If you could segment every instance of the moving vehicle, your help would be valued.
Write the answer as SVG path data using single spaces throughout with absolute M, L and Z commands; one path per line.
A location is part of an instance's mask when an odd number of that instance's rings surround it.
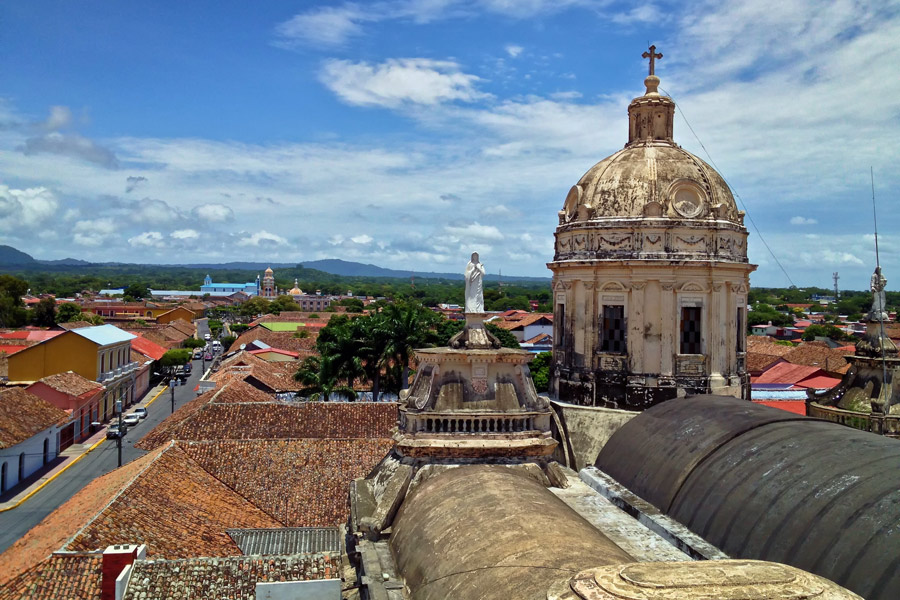
M 148 412 L 146 408 L 144 407 L 139 407 L 134 409 L 133 414 L 137 415 L 140 419 L 144 419 L 148 416 Z
M 112 439 L 124 437 L 127 433 L 127 427 L 123 424 L 121 428 L 119 427 L 118 423 L 113 423 L 108 426 L 106 434 L 106 439 Z
M 184 373 L 189 375 L 192 371 L 192 366 L 190 363 L 186 363 L 183 367 L 183 371 Z
M 207 352 L 204 357 L 205 361 L 206 359 L 207 361 L 212 360 L 212 354 L 208 352 Z
M 140 420 L 139 416 L 133 413 L 123 416 L 123 424 L 129 426 L 133 426 L 138 424 Z
M 209 333 L 204 334 L 204 340 L 210 340 L 211 338 L 211 334 Z
M 192 358 L 196 360 L 201 358 L 203 354 L 203 349 L 199 348 L 196 348 L 193 353 Z

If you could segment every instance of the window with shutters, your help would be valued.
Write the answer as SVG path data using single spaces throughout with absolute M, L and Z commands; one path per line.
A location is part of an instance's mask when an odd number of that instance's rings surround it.
M 602 311 L 602 321 L 600 347 L 601 352 L 614 353 L 619 353 L 623 354 L 627 352 L 626 333 L 624 306 L 620 305 L 604 305 Z
M 702 308 L 685 306 L 681 308 L 680 341 L 680 354 L 702 354 Z

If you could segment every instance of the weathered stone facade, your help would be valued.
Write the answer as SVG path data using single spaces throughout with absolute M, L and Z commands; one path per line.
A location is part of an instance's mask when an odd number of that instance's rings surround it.
M 747 260 L 747 231 L 727 183 L 712 167 L 675 144 L 672 137 L 675 102 L 657 92 L 659 81 L 653 74 L 645 80 L 647 92 L 629 105 L 629 141 L 625 148 L 593 166 L 570 191 L 559 214 L 554 259 L 548 266 L 553 271 L 554 333 L 554 363 L 550 394 L 569 403 L 639 410 L 673 397 L 700 392 L 747 397 L 750 383 L 745 367 L 747 296 L 750 272 L 756 267 Z

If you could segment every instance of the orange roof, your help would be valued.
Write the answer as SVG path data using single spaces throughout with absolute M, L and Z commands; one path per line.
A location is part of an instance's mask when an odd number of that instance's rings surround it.
M 823 389 L 829 389 L 840 383 L 842 379 L 822 375 L 818 375 L 800 381 L 795 384 L 796 386 L 804 388 Z
M 299 357 L 299 353 L 275 348 L 270 348 L 266 349 L 260 349 L 249 351 L 250 354 L 255 355 L 266 353 L 275 353 L 293 357 L 294 358 Z
M 0 338 L 9 339 L 21 339 L 38 342 L 53 338 L 65 332 L 62 331 L 53 330 L 19 330 L 0 333 Z
M 799 415 L 806 415 L 806 405 L 805 401 L 787 401 L 765 400 L 753 400 L 754 403 L 777 408 Z
M 67 371 L 42 378 L 37 383 L 42 383 L 55 390 L 62 393 L 78 397 L 85 395 L 92 395 L 105 387 L 98 382 L 90 380 L 78 374 L 71 371 Z
M 25 345 L 0 345 L 0 353 L 5 353 L 10 355 L 27 348 L 31 346 Z
M 137 337 L 131 341 L 131 347 L 142 354 L 154 360 L 158 360 L 164 355 L 167 350 L 166 348 L 146 338 L 139 332 L 130 332 L 135 334 Z
M 86 600 L 100 600 L 102 573 L 102 553 L 96 552 L 73 554 L 53 554 L 7 582 L 0 590 L 0 600 L 27 598 L 31 599 L 68 598 L 76 598 Z
M 753 383 L 774 383 L 795 384 L 814 375 L 824 375 L 824 371 L 820 368 L 803 365 L 798 365 L 787 362 L 781 362 L 768 369 L 759 376 L 753 379 Z
M 68 414 L 36 395 L 22 388 L 15 387 L 0 390 L 0 449 L 8 448 L 24 441 L 36 434 L 48 428 L 68 420 Z

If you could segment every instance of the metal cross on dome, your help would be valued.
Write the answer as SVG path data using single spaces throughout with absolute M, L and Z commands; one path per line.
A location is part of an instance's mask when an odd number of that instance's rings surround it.
M 642 58 L 650 58 L 649 67 L 649 75 L 655 75 L 655 60 L 663 58 L 663 53 L 655 53 L 656 47 L 654 44 L 649 47 L 649 52 L 645 52 L 642 54 Z

